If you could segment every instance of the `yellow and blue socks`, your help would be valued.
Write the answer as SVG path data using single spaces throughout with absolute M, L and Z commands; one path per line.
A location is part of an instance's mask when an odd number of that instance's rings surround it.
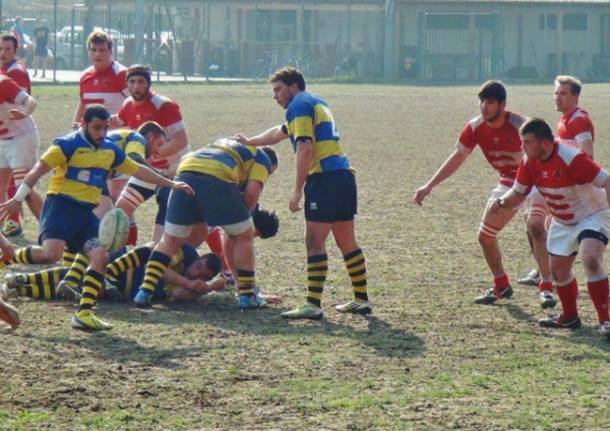
M 321 307 L 321 302 L 322 294 L 328 271 L 328 258 L 327 254 L 321 254 L 319 255 L 308 256 L 307 261 L 307 279 L 308 277 L 307 288 L 308 292 L 307 297 L 307 301 L 309 304 L 319 308 Z
M 365 258 L 362 250 L 359 248 L 343 256 L 347 271 L 351 281 L 355 297 L 355 301 L 361 303 L 368 302 L 367 285 L 367 276 Z

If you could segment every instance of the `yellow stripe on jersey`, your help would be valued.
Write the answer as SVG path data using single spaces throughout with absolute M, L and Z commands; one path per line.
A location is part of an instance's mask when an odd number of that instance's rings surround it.
M 196 172 L 212 176 L 220 180 L 240 186 L 251 180 L 259 181 L 264 184 L 267 180 L 271 171 L 271 163 L 267 155 L 256 147 L 248 146 L 230 140 L 224 140 L 202 148 L 187 155 L 180 163 L 177 172 Z

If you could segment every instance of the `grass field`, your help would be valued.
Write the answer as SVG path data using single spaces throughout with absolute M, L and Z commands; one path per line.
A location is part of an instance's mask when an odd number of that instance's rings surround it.
M 476 237 L 481 212 L 496 178 L 477 150 L 459 173 L 432 193 L 422 210 L 409 202 L 414 192 L 450 153 L 463 124 L 477 113 L 476 87 L 311 86 L 312 91 L 324 97 L 333 109 L 345 149 L 357 171 L 359 188 L 358 234 L 368 262 L 370 294 L 375 309 L 372 317 L 342 316 L 330 306 L 352 297 L 340 254 L 329 240 L 330 272 L 323 300 L 326 316 L 322 322 L 285 322 L 279 313 L 304 301 L 305 260 L 302 214 L 290 214 L 287 206 L 293 186 L 293 158 L 289 143 L 280 144 L 281 167 L 268 184 L 261 200 L 263 207 L 277 210 L 282 222 L 277 238 L 257 242 L 257 278 L 264 291 L 283 294 L 283 305 L 241 314 L 227 296 L 215 296 L 187 306 L 157 304 L 150 313 L 123 305 L 100 304 L 99 314 L 116 325 L 109 333 L 89 334 L 73 331 L 68 323 L 75 306 L 63 303 L 18 302 L 23 324 L 15 333 L 0 328 L 0 430 L 155 430 L 159 429 L 288 430 L 318 429 L 341 430 L 608 430 L 610 426 L 610 346 L 594 332 L 595 314 L 578 267 L 584 328 L 574 332 L 542 330 L 535 321 L 542 316 L 535 288 L 517 286 L 515 298 L 493 307 L 475 306 L 471 300 L 491 283 Z M 283 111 L 274 103 L 266 85 L 236 86 L 161 86 L 160 91 L 180 102 L 194 148 L 215 138 L 241 131 L 250 135 L 282 121 Z M 67 129 L 78 93 L 73 87 L 34 88 L 40 104 L 36 114 L 44 144 Z M 596 158 L 610 168 L 608 85 L 587 85 L 582 100 L 597 125 Z M 541 116 L 554 123 L 559 116 L 553 111 L 552 86 L 509 86 L 509 108 L 524 114 Z M 519 216 L 500 235 L 507 269 L 513 280 L 532 268 L 523 222 Z M 140 223 L 153 215 L 153 205 L 139 211 Z M 28 220 L 26 239 L 35 239 L 36 223 Z

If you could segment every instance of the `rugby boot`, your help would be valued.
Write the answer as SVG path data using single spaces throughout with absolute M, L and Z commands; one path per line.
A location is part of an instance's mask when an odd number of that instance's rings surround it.
M 110 301 L 119 303 L 120 302 L 126 302 L 127 300 L 124 294 L 120 290 L 117 285 L 117 281 L 109 277 L 106 277 L 105 284 L 105 295 Z
M 265 300 L 257 294 L 252 295 L 239 295 L 238 301 L 238 305 L 241 310 L 253 309 L 260 308 L 264 308 L 268 305 Z
M 539 286 L 540 278 L 539 273 L 537 269 L 532 269 L 529 274 L 524 277 L 517 280 L 517 283 L 521 285 L 535 286 Z
M 61 300 L 77 302 L 80 301 L 82 294 L 79 288 L 70 286 L 65 280 L 61 280 L 57 286 L 56 291 L 57 298 Z
M 489 305 L 495 303 L 499 299 L 508 299 L 512 297 L 513 293 L 512 287 L 510 285 L 500 291 L 499 295 L 497 297 L 493 287 L 489 289 L 482 295 L 476 297 L 474 302 L 477 304 Z
M 144 289 L 140 288 L 140 289 L 134 298 L 134 302 L 137 307 L 142 308 L 148 308 L 152 307 L 152 300 L 153 294 L 148 291 Z
M 18 298 L 20 295 L 18 288 L 14 288 L 10 287 L 9 286 L 6 282 L 1 284 L 0 287 L 0 299 L 2 299 L 6 301 L 12 299 Z
M 5 276 L 4 281 L 6 285 L 9 289 L 16 289 L 29 283 L 29 279 L 26 273 L 20 273 L 14 272 L 16 273 L 7 273 Z
M 5 302 L 0 298 L 0 320 L 2 320 L 9 324 L 13 330 L 17 328 L 20 324 L 20 319 L 18 311 L 11 305 Z
M 323 317 L 323 313 L 322 309 L 313 305 L 307 303 L 303 305 L 298 307 L 297 307 L 292 310 L 281 313 L 281 317 L 286 319 L 293 320 L 304 319 L 317 320 L 321 320 Z
M 557 316 L 550 316 L 546 318 L 540 319 L 538 322 L 541 327 L 550 328 L 573 329 L 577 329 L 581 327 L 581 321 L 578 316 L 572 317 L 574 318 L 566 319 L 563 315 Z
M 604 322 L 598 326 L 597 331 L 601 336 L 607 338 L 608 341 L 610 341 L 610 321 L 606 321 Z
M 112 329 L 112 325 L 100 319 L 90 310 L 81 310 L 75 314 L 72 318 L 71 322 L 71 326 L 76 329 L 85 330 L 97 331 L 108 330 Z
M 546 290 L 542 291 L 541 291 L 539 295 L 540 305 L 542 309 L 552 308 L 556 306 L 557 302 L 557 300 L 555 296 L 551 291 Z
M 369 302 L 358 302 L 353 300 L 344 304 L 336 305 L 335 308 L 337 312 L 344 313 L 349 313 L 365 315 L 372 313 L 372 308 Z
M 22 229 L 21 224 L 10 219 L 7 219 L 4 223 L 3 227 L 2 228 L 2 233 L 7 237 L 14 237 L 22 234 Z

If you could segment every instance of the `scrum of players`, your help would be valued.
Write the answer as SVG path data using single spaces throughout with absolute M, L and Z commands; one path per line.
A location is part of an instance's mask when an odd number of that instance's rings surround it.
M 24 200 L 40 223 L 39 244 L 14 250 L 7 238 L 0 236 L 5 264 L 62 263 L 57 267 L 32 273 L 7 273 L 3 289 L 4 297 L 21 296 L 37 299 L 78 301 L 79 305 L 71 323 L 76 329 L 105 330 L 113 327 L 93 313 L 98 297 L 132 302 L 139 307 L 150 307 L 154 300 L 188 301 L 225 288 L 227 280 L 234 282 L 240 310 L 256 309 L 280 298 L 263 296 L 256 284 L 254 237 L 271 238 L 279 229 L 276 215 L 257 208 L 265 184 L 278 166 L 278 158 L 271 146 L 289 138 L 295 153 L 295 185 L 288 209 L 299 212 L 303 198 L 307 260 L 307 296 L 304 304 L 281 314 L 286 319 L 323 319 L 322 296 L 328 269 L 326 239 L 331 232 L 341 252 L 353 287 L 354 299 L 335 307 L 338 312 L 367 315 L 372 311 L 368 295 L 365 256 L 356 239 L 354 219 L 357 212 L 357 189 L 355 173 L 341 147 L 333 115 L 325 101 L 307 91 L 303 74 L 292 68 L 279 69 L 269 78 L 275 100 L 285 111 L 285 122 L 250 138 L 240 133 L 191 151 L 185 123 L 176 102 L 151 90 L 151 71 L 143 65 L 126 68 L 111 59 L 112 42 L 104 32 L 93 32 L 86 41 L 92 66 L 83 72 L 80 83 L 80 100 L 74 115 L 75 132 L 58 138 L 39 159 L 10 145 L 18 141 L 36 156 L 39 144 L 37 130 L 31 115 L 37 104 L 29 94 L 28 73 L 9 56 L 16 46 L 9 36 L 2 35 L 0 53 L 4 129 L 0 129 L 0 196 L 5 196 L 0 207 L 0 218 L 11 222 L 9 228 L 19 231 L 18 213 Z M 519 282 L 538 285 L 541 309 L 552 309 L 560 302 L 562 312 L 539 320 L 541 327 L 575 329 L 582 325 L 577 306 L 578 286 L 571 267 L 579 254 L 587 277 L 586 286 L 597 313 L 599 333 L 610 340 L 609 286 L 601 260 L 610 235 L 610 175 L 594 161 L 594 128 L 589 114 L 578 106 L 582 83 L 572 76 L 556 77 L 554 101 L 561 116 L 554 133 L 545 121 L 508 111 L 506 89 L 500 81 L 486 81 L 478 92 L 480 115 L 466 123 L 451 154 L 429 181 L 417 190 L 412 200 L 420 206 L 433 189 L 457 171 L 477 145 L 500 177 L 487 202 L 477 236 L 493 279 L 493 286 L 473 301 L 486 306 L 512 297 L 514 292 L 503 266 L 497 235 L 521 208 L 526 214 L 527 237 L 537 268 Z M 98 220 L 112 207 L 122 208 L 131 218 L 128 245 L 133 247 L 110 259 L 97 240 Z M 157 203 L 152 243 L 139 246 L 135 214 L 139 206 L 154 195 Z M 15 328 L 19 323 L 18 312 L 8 302 L 0 301 L 0 317 Z M 53 171 L 45 201 L 32 190 L 39 177 Z M 212 252 L 200 257 L 195 249 L 206 240 Z
M 354 171 L 342 150 L 333 116 L 325 101 L 306 91 L 303 75 L 294 68 L 279 69 L 270 80 L 276 101 L 286 112 L 286 122 L 251 138 L 239 133 L 192 151 L 178 103 L 151 89 L 151 70 L 145 65 L 122 66 L 112 58 L 112 41 L 104 31 L 93 31 L 86 40 L 91 66 L 81 74 L 79 101 L 73 117 L 72 132 L 56 138 L 39 158 L 39 132 L 32 116 L 37 104 L 32 96 L 28 72 L 16 59 L 17 39 L 11 34 L 0 34 L 0 218 L 5 224 L 0 238 L 1 264 L 7 267 L 0 295 L 0 318 L 14 329 L 20 324 L 19 312 L 7 301 L 17 296 L 41 300 L 70 300 L 79 304 L 70 324 L 77 329 L 95 331 L 112 329 L 112 325 L 96 315 L 97 300 L 130 301 L 138 307 L 150 307 L 155 300 L 192 301 L 203 295 L 234 285 L 238 307 L 242 310 L 258 309 L 282 301 L 278 295 L 264 295 L 256 283 L 254 237 L 269 238 L 277 234 L 279 221 L 275 213 L 260 208 L 258 202 L 265 184 L 278 166 L 278 156 L 271 146 L 289 137 L 296 153 L 295 191 L 288 208 L 299 212 L 304 193 L 307 255 L 307 303 L 281 315 L 287 319 L 322 319 L 321 301 L 328 265 L 325 243 L 331 231 L 340 249 L 353 287 L 354 299 L 336 306 L 337 312 L 363 314 L 372 312 L 368 301 L 366 263 L 355 236 L 354 218 L 357 211 L 357 191 Z M 128 247 L 110 257 L 98 239 L 99 220 L 113 207 L 121 208 L 130 218 Z M 38 244 L 17 248 L 6 238 L 21 233 L 20 214 L 24 200 L 39 223 Z M 157 205 L 151 243 L 138 242 L 137 208 L 154 195 Z M 28 272 L 11 272 L 10 265 L 56 264 L 48 269 Z M 44 200 L 33 188 L 46 173 L 52 173 Z M 201 256 L 195 250 L 205 241 L 212 252 Z

